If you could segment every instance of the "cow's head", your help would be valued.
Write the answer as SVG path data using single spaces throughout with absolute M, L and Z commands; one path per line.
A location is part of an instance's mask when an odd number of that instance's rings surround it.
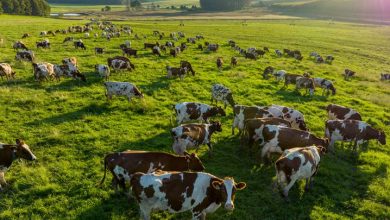
M 221 132 L 222 132 L 222 126 L 221 122 L 217 121 L 211 121 L 210 132 L 216 132 L 214 131 Z
M 306 122 L 305 124 L 304 120 L 297 120 L 298 126 L 299 124 L 299 129 L 305 131 L 309 131 L 309 129 L 307 127 Z M 287 117 L 288 119 L 288 116 Z
M 133 92 L 136 97 L 140 98 L 144 98 L 144 96 L 137 87 L 134 86 L 133 88 Z
M 220 196 L 225 203 L 224 206 L 226 210 L 230 211 L 234 210 L 234 205 L 235 193 L 237 190 L 241 190 L 245 188 L 246 187 L 246 183 L 242 182 L 236 183 L 233 178 L 229 177 L 225 177 L 224 180 L 216 180 L 212 182 L 212 186 L 220 195 Z
M 332 91 L 332 95 L 335 95 L 336 94 L 336 90 L 334 86 L 332 84 L 329 89 Z
M 189 170 L 195 171 L 200 172 L 198 171 L 203 171 L 205 168 L 201 161 L 195 153 L 189 154 L 186 152 L 185 151 L 185 156 L 188 163 L 188 166 Z
M 222 116 L 226 116 L 226 114 L 224 110 L 220 107 L 212 107 L 210 111 L 211 115 L 213 116 L 218 114 Z
M 229 104 L 234 108 L 235 104 L 232 94 L 233 93 L 229 93 L 226 98 Z
M 130 64 L 130 68 L 134 70 L 135 70 L 135 65 L 131 63 Z
M 380 131 L 378 137 L 378 141 L 383 145 L 387 144 L 386 143 L 386 136 L 384 132 L 385 131 Z
M 77 79 L 78 77 L 81 81 L 86 82 L 87 81 L 85 75 L 83 74 L 78 70 L 77 69 L 74 75 L 75 75 Z
M 35 155 L 33 154 L 29 148 L 29 147 L 23 140 L 17 139 L 16 140 L 16 155 L 18 158 L 22 158 L 28 160 L 32 160 L 32 161 L 37 159 Z
M 317 150 L 319 154 L 319 155 L 323 155 L 327 152 L 327 148 L 323 146 L 316 146 Z

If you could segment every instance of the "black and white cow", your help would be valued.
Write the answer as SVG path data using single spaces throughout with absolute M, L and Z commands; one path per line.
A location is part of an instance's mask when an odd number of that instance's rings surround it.
M 101 64 L 97 64 L 96 66 L 95 64 L 95 70 L 99 75 L 99 76 L 103 78 L 107 81 L 109 79 L 110 73 L 110 69 L 108 65 Z
M 326 79 L 320 78 L 316 77 L 318 78 L 313 78 L 313 79 L 315 86 L 320 87 L 324 90 L 323 91 L 322 95 L 326 94 L 325 93 L 326 90 L 327 94 L 329 94 L 329 91 L 332 91 L 332 95 L 334 95 L 336 94 L 336 90 L 334 86 L 332 81 Z
M 16 60 L 21 61 L 25 60 L 26 61 L 33 62 L 35 58 L 35 56 L 33 52 L 29 50 L 27 51 L 18 51 L 15 57 Z
M 53 79 L 55 78 L 54 65 L 50 63 L 44 62 L 42 63 L 33 63 L 33 71 L 35 80 L 38 81 Z
M 214 84 L 212 87 L 211 92 L 212 96 L 211 97 L 211 101 L 212 105 L 215 99 L 216 104 L 217 106 L 218 102 L 218 101 L 222 101 L 224 103 L 224 107 L 226 110 L 226 107 L 228 104 L 232 106 L 233 109 L 235 104 L 235 103 L 233 99 L 232 93 L 230 89 L 221 84 Z

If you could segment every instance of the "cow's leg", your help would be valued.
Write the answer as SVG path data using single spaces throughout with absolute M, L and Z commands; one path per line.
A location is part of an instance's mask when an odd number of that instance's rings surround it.
M 128 102 L 131 102 L 131 96 L 127 96 L 128 100 Z
M 310 188 L 311 178 L 306 178 L 305 191 L 309 191 Z
M 5 179 L 4 175 L 5 173 L 4 172 L 0 172 L 0 189 L 2 185 L 3 187 L 4 185 L 4 187 L 8 185 Z
M 234 135 L 234 123 L 233 121 L 232 130 L 232 135 Z
M 261 159 L 262 159 L 264 163 L 268 163 L 268 159 L 270 158 L 265 158 L 266 155 L 269 155 L 270 148 L 272 147 L 272 144 L 268 142 L 263 146 L 261 153 Z
M 211 143 L 207 143 L 207 145 L 209 148 L 209 157 L 213 156 L 212 155 L 213 148 Z
M 147 203 L 146 205 L 142 205 L 140 206 L 140 210 L 141 218 L 144 220 L 150 220 L 151 210 L 151 209 Z
M 206 218 L 206 213 L 202 212 L 194 212 L 193 210 L 192 215 L 192 220 L 205 220 Z
M 294 177 L 291 181 L 290 179 L 290 181 L 286 187 L 284 187 L 283 191 L 283 195 L 286 199 L 288 196 L 289 191 L 294 184 L 295 184 L 296 180 Z

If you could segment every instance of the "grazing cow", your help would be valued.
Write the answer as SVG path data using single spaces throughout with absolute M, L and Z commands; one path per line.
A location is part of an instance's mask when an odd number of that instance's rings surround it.
M 314 145 L 319 146 L 323 146 L 327 148 L 329 143 L 329 140 L 325 138 L 323 139 L 317 137 L 309 132 L 290 128 L 273 125 L 265 125 L 263 129 L 262 135 L 263 137 L 264 143 L 261 154 L 261 159 L 269 159 L 271 153 L 283 153 L 284 150 L 293 148 L 298 147 L 304 147 Z
M 71 42 L 75 39 L 72 37 L 66 37 L 63 41 L 63 43 Z
M 243 131 L 245 123 L 246 120 L 256 118 L 270 118 L 275 117 L 269 111 L 264 109 L 264 108 L 257 106 L 253 106 L 235 105 L 233 109 L 234 119 L 232 126 L 232 135 L 234 135 L 234 129 L 237 128 L 239 129 L 239 135 Z
M 207 46 L 207 50 L 210 51 L 216 52 L 219 48 L 219 45 L 217 44 L 210 44 Z
M 178 126 L 179 125 L 184 122 L 192 121 L 193 120 L 202 121 L 208 123 L 209 123 L 209 118 L 217 115 L 226 116 L 225 112 L 222 108 L 218 107 L 213 107 L 206 104 L 190 102 L 184 102 L 174 105 L 173 108 L 174 109 L 176 116 Z
M 31 36 L 29 35 L 31 34 L 26 33 L 24 35 L 23 33 L 22 39 L 24 39 Z
M 379 130 L 375 129 L 365 122 L 357 120 L 328 120 L 326 123 L 325 135 L 330 141 L 330 150 L 334 152 L 334 142 L 339 141 L 354 142 L 353 150 L 355 153 L 359 145 L 372 139 L 377 139 L 382 145 L 386 145 L 386 136 L 384 132 Z
M 315 57 L 315 62 L 318 63 L 323 63 L 324 61 L 323 57 L 319 55 Z
M 202 44 L 198 44 L 198 47 L 197 47 L 199 50 L 203 51 L 203 45 Z
M 306 147 L 289 149 L 284 151 L 282 156 L 277 160 L 275 164 L 277 180 L 277 184 L 282 190 L 282 195 L 287 199 L 289 191 L 296 181 L 303 179 L 307 180 L 306 181 L 305 190 L 309 190 L 312 185 L 314 177 L 318 171 L 320 160 L 322 155 L 326 153 L 326 148 L 319 146 L 310 146 Z
M 268 79 L 270 74 L 274 74 L 272 73 L 276 70 L 271 66 L 267 66 L 269 67 L 266 67 L 263 73 L 263 77 L 264 79 Z
M 136 173 L 131 180 L 131 185 L 133 194 L 139 204 L 140 208 L 141 218 L 145 220 L 149 220 L 152 210 L 165 210 L 174 213 L 178 213 L 188 211 L 192 211 L 192 219 L 206 219 L 206 214 L 215 212 L 223 203 L 225 209 L 231 212 L 234 208 L 235 191 L 244 189 L 246 186 L 245 182 L 236 183 L 233 178 L 229 177 L 221 179 L 210 174 L 201 172 L 196 173 L 188 172 L 175 172 L 163 173 L 161 172 L 148 174 Z
M 303 114 L 297 110 L 287 107 L 273 104 L 271 107 L 273 107 L 277 108 L 282 111 L 283 115 L 283 118 L 291 123 L 292 127 L 292 128 L 308 131 L 308 129 L 305 122 Z
M 27 51 L 18 51 L 15 57 L 15 59 L 20 61 L 25 60 L 32 62 L 35 58 L 35 56 L 33 52 L 29 50 Z
M 347 80 L 354 76 L 355 76 L 356 72 L 353 71 L 348 69 L 345 69 L 344 73 L 344 77 L 346 81 Z
M 75 57 L 71 57 L 69 58 L 64 58 L 62 61 L 62 62 L 64 65 L 68 65 L 71 68 L 76 68 L 78 67 L 77 58 Z
M 185 42 L 182 42 L 180 47 L 181 51 L 185 51 L 183 50 L 187 49 L 187 46 Z
M 144 43 L 144 49 L 151 48 L 149 49 L 153 49 L 155 46 L 159 46 L 159 45 L 158 41 L 157 43 Z
M 182 81 L 184 77 L 187 72 L 187 68 L 186 67 L 182 68 L 183 67 L 178 68 L 169 66 L 166 66 L 167 74 L 167 78 L 175 77 L 179 77 Z
M 380 80 L 385 81 L 386 80 L 390 80 L 390 74 L 386 73 L 381 73 L 381 75 Z
M 286 55 L 287 55 L 292 51 L 289 49 L 283 49 L 283 53 Z
M 110 73 L 110 69 L 108 65 L 101 64 L 97 64 L 96 66 L 95 64 L 95 70 L 100 76 L 101 77 L 105 79 L 106 81 L 109 80 Z
M 75 67 L 72 65 L 68 65 L 65 64 L 61 65 L 54 65 L 54 73 L 57 80 L 60 80 L 61 76 L 75 78 L 73 79 L 78 79 L 84 82 L 86 82 L 87 81 L 85 75 L 81 74 L 79 70 Z
M 298 90 L 298 92 L 301 88 L 305 88 L 306 90 L 305 96 L 309 90 L 309 92 L 311 96 L 314 95 L 315 87 L 314 80 L 312 78 L 304 77 L 297 77 L 296 80 L 296 90 Z
M 105 94 L 108 100 L 111 100 L 113 95 L 120 96 L 125 96 L 127 97 L 129 102 L 130 102 L 132 97 L 142 98 L 144 97 L 142 93 L 140 91 L 134 84 L 127 82 L 105 82 L 104 85 L 106 88 L 106 92 Z
M 5 63 L 0 63 L 0 75 L 3 81 L 3 76 L 5 76 L 7 80 L 12 79 L 10 78 L 15 79 L 15 74 L 17 74 L 13 71 L 11 66 L 9 65 L 11 64 Z
M 187 38 L 187 42 L 190 43 L 195 44 L 196 42 L 196 38 Z
M 353 109 L 339 105 L 333 104 L 329 104 L 326 109 L 328 114 L 328 119 L 331 120 L 337 120 L 335 119 L 342 120 L 357 120 L 362 121 L 362 117 L 361 117 L 360 113 Z
M 234 67 L 237 65 L 238 61 L 236 57 L 232 57 L 231 60 L 231 66 Z
M 216 62 L 217 66 L 217 67 L 219 70 L 220 72 L 222 70 L 223 62 L 223 58 L 222 57 L 218 57 Z
M 45 62 L 43 63 L 32 63 L 33 67 L 33 71 L 34 75 L 36 81 L 41 81 L 45 79 L 48 80 L 50 77 L 50 79 L 54 79 L 55 78 L 54 65 L 50 63 Z
M 45 31 L 41 31 L 40 33 L 40 37 L 43 37 L 47 35 L 47 32 Z
M 334 57 L 331 55 L 327 55 L 326 58 L 325 62 L 330 63 L 328 64 L 332 64 L 333 60 L 334 62 Z
M 115 56 L 115 57 L 107 59 L 108 65 L 110 67 L 115 71 L 120 70 L 127 70 L 131 71 L 135 69 L 134 63 L 133 65 L 128 58 L 119 56 Z
M 89 38 L 90 36 L 90 34 L 88 33 L 84 33 L 84 38 Z
M 37 159 L 35 155 L 32 152 L 29 147 L 23 140 L 17 139 L 16 140 L 16 144 L 6 144 L 0 143 L 0 192 L 2 189 L 2 187 L 6 187 L 8 185 L 6 181 L 4 176 L 5 174 L 9 169 L 15 159 L 22 158 L 28 160 L 33 161 Z
M 13 49 L 16 50 L 20 49 L 27 50 L 28 50 L 28 49 L 24 43 L 20 41 L 18 41 L 13 44 Z
M 311 52 L 309 56 L 311 59 L 311 57 L 315 58 L 319 56 L 321 56 L 316 52 Z
M 283 55 L 282 51 L 278 50 L 275 50 L 275 54 L 279 57 L 282 57 Z
M 273 72 L 273 74 L 276 80 L 279 81 L 283 80 L 284 78 L 287 73 L 285 70 L 278 70 L 280 71 Z
M 50 44 L 49 40 L 43 40 L 45 41 L 37 42 L 36 43 L 36 47 L 38 48 L 42 47 L 40 48 L 49 48 L 50 50 Z
M 269 48 L 267 47 L 263 47 L 263 50 L 267 52 L 269 52 Z
M 222 101 L 224 104 L 224 109 L 226 109 L 226 107 L 228 104 L 232 106 L 233 109 L 235 105 L 235 103 L 233 99 L 232 93 L 230 89 L 221 84 L 215 84 L 212 86 L 211 95 L 212 93 L 211 99 L 211 103 L 212 105 L 215 99 L 216 105 L 218 104 L 218 101 Z
M 95 55 L 98 54 L 103 54 L 104 52 L 104 48 L 95 47 Z
M 104 159 L 104 175 L 100 185 L 105 181 L 107 168 L 112 173 L 113 177 L 111 185 L 117 191 L 118 185 L 124 190 L 126 190 L 126 183 L 129 183 L 132 175 L 138 172 L 147 173 L 154 172 L 158 170 L 163 171 L 203 171 L 204 167 L 199 158 L 194 154 L 187 154 L 184 156 L 179 156 L 161 152 L 135 151 L 129 150 L 127 151 L 107 154 Z
M 124 57 L 125 55 L 129 57 L 133 55 L 133 56 L 137 57 L 137 50 L 129 48 L 124 48 L 122 49 L 123 55 Z
M 290 84 L 296 84 L 297 78 L 303 77 L 301 76 L 303 75 L 295 74 L 285 74 L 284 78 L 285 80 L 284 88 L 285 87 L 286 87 Z
M 209 148 L 209 155 L 213 154 L 212 153 L 211 137 L 214 132 L 222 132 L 222 126 L 220 122 L 212 122 L 209 124 L 187 124 L 176 127 L 171 130 L 171 134 L 174 142 L 172 146 L 174 152 L 179 155 L 184 155 L 187 149 L 194 148 L 197 150 L 202 145 L 207 145 Z
M 327 94 L 331 93 L 328 91 L 332 91 L 332 95 L 334 95 L 336 94 L 336 90 L 332 82 L 332 81 L 326 79 L 320 78 L 313 78 L 315 85 L 315 86 L 320 87 L 323 89 L 323 92 L 322 94 L 323 96 L 326 90 Z
M 154 46 L 152 49 L 152 53 L 155 55 L 159 55 L 157 56 L 161 57 L 161 50 L 159 46 Z
M 86 48 L 83 42 L 79 41 L 75 41 L 77 42 L 74 42 L 75 49 L 81 48 L 82 49 L 86 50 Z
M 265 53 L 265 51 L 258 49 L 254 51 L 256 52 L 255 53 L 261 57 L 263 57 Z
M 257 60 L 258 54 L 255 52 L 246 52 L 245 50 L 244 54 L 246 59 L 248 59 Z
M 180 64 L 181 68 L 187 68 L 187 70 L 191 72 L 193 76 L 195 76 L 195 72 L 192 67 L 191 63 L 187 61 L 181 61 Z
M 165 43 L 165 46 L 170 47 L 170 48 L 175 46 L 174 42 L 168 41 Z
M 244 127 L 241 138 L 241 141 L 242 145 L 245 141 L 251 149 L 251 147 L 252 147 L 255 142 L 260 141 L 260 145 L 263 142 L 262 137 L 262 131 L 265 125 L 277 125 L 287 127 L 291 127 L 291 123 L 289 121 L 279 118 L 254 118 L 252 119 L 247 119 L 244 124 Z

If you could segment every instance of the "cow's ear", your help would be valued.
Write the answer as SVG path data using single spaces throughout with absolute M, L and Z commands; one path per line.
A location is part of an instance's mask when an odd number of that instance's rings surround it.
M 222 189 L 221 188 L 221 186 L 223 183 L 219 181 L 213 181 L 212 184 L 213 188 L 217 189 L 218 190 Z
M 241 190 L 246 188 L 246 183 L 244 182 L 238 182 L 240 183 L 236 183 L 235 186 L 237 190 Z

